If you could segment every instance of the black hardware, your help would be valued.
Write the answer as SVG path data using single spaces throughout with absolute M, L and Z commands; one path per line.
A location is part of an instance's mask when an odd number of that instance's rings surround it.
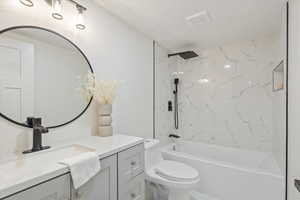
M 174 119 L 175 129 L 178 129 L 179 127 L 179 120 L 178 105 L 178 90 L 179 78 L 175 78 L 174 81 L 175 86 L 175 90 L 173 91 L 174 97 Z
M 91 73 L 94 73 L 93 69 L 87 57 L 81 49 L 73 42 L 72 41 L 61 34 L 49 29 L 41 27 L 35 26 L 25 25 L 27 26 L 16 26 L 7 28 L 0 31 L 0 34 L 2 34 L 9 31 L 19 29 L 30 29 L 30 28 L 39 30 L 43 30 L 54 34 L 64 39 L 70 43 L 75 49 L 77 49 L 84 58 L 86 61 L 90 69 Z M 57 128 L 64 126 L 73 122 L 83 115 L 87 110 L 91 104 L 93 99 L 93 97 L 91 97 L 87 105 L 82 111 L 82 112 L 72 119 L 66 122 L 64 122 L 58 125 L 52 125 L 47 127 L 48 129 L 52 129 Z M 10 118 L 0 111 L 0 116 L 9 121 L 20 126 L 28 128 L 33 128 L 28 125 L 28 124 L 16 121 L 16 120 Z
M 169 138 L 174 138 L 179 139 L 180 137 L 180 136 L 175 134 L 171 134 L 170 133 Z
M 32 128 L 33 128 L 33 145 L 32 149 L 24 151 L 23 154 L 26 154 L 35 152 L 43 150 L 48 149 L 51 147 L 49 146 L 42 146 L 42 134 L 44 134 L 49 132 L 48 128 L 42 126 L 42 119 L 40 118 L 28 117 L 27 120 L 27 125 Z
M 176 56 L 178 55 L 182 58 L 186 60 L 189 59 L 193 58 L 198 57 L 198 53 L 197 55 L 194 51 L 184 51 L 186 52 L 181 52 L 172 54 L 168 54 L 168 57 Z
M 295 179 L 294 182 L 294 184 L 298 191 L 300 192 L 300 180 Z
M 175 78 L 174 80 L 174 84 L 177 85 L 179 84 L 179 78 Z M 177 92 L 177 89 L 176 90 Z
M 173 110 L 172 101 L 168 101 L 168 111 L 172 112 L 171 111 Z

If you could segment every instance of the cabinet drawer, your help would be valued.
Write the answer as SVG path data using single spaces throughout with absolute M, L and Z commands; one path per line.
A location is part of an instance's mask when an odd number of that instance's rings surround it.
M 141 144 L 124 151 L 119 153 L 118 156 L 118 168 L 119 182 L 123 183 L 125 182 L 126 183 L 136 176 L 144 172 L 144 144 Z
M 70 176 L 71 175 L 67 174 L 54 179 L 36 186 L 19 193 L 10 197 L 6 198 L 3 199 L 5 200 L 70 200 L 70 192 L 71 194 L 70 187 Z
M 120 185 L 119 192 L 119 200 L 144 200 L 145 198 L 145 178 L 144 174 L 141 174 L 137 176 L 136 177 L 126 184 Z

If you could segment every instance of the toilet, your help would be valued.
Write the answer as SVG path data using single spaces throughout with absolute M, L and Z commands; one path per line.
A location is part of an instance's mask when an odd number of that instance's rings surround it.
M 146 179 L 151 182 L 162 185 L 168 188 L 169 192 L 168 200 L 190 200 L 190 196 L 189 191 L 193 189 L 198 183 L 200 181 L 199 176 L 199 172 L 195 169 L 188 165 L 180 162 L 167 160 L 163 160 L 160 155 L 160 153 L 155 147 L 159 144 L 159 140 L 152 140 L 150 139 L 145 141 L 145 159 L 146 175 Z

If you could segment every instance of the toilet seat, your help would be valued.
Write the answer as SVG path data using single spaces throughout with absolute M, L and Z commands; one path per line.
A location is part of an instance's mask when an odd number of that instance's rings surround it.
M 168 180 L 179 182 L 187 182 L 194 181 L 198 179 L 199 175 L 198 171 L 191 167 L 183 163 L 177 162 L 175 161 L 165 160 L 161 162 L 154 167 L 154 171 L 155 171 L 157 175 Z
M 197 185 L 200 179 L 197 170 L 189 166 L 179 162 L 174 161 L 170 161 L 164 160 L 166 161 L 162 161 L 148 170 L 146 172 L 146 179 L 149 181 L 169 187 L 181 189 L 190 189 Z M 177 166 L 178 167 L 182 170 L 175 171 Z M 169 171 L 167 171 L 169 166 L 172 169 Z M 171 167 L 171 166 L 171 165 L 175 167 Z M 189 171 L 191 172 L 193 173 L 189 173 Z
M 147 182 L 149 187 L 151 186 L 158 187 L 162 186 L 167 189 L 168 193 L 168 200 L 190 200 L 190 195 L 189 191 L 197 188 L 200 180 L 199 178 L 199 174 L 197 170 L 183 163 L 169 160 L 164 160 L 161 154 L 161 150 L 155 147 L 159 141 L 149 140 L 148 141 L 145 146 L 146 150 L 145 151 L 145 178 Z

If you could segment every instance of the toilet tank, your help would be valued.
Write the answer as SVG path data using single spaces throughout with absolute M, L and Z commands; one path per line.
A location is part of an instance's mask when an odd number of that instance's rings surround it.
M 152 166 L 156 164 L 162 160 L 163 160 L 160 150 L 159 140 L 155 139 L 146 139 L 144 145 L 145 143 L 145 168 L 148 169 Z

